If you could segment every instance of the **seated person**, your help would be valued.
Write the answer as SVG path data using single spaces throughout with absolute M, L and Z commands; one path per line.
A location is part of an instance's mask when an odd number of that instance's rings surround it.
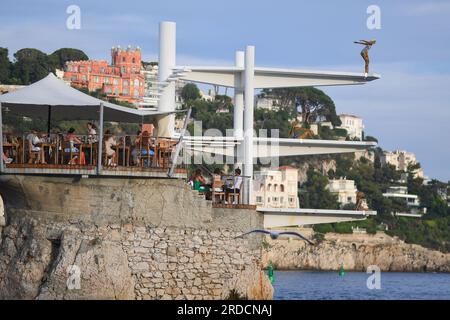
M 141 141 L 141 156 L 152 156 L 155 154 L 154 150 L 151 149 L 151 136 L 149 132 L 148 131 L 144 131 L 142 134 Z M 145 159 L 145 165 L 148 166 L 149 166 L 148 159 Z
M 234 185 L 232 182 L 232 185 L 227 187 L 225 191 L 226 193 L 226 197 L 228 197 L 228 194 L 231 193 L 240 193 L 240 190 L 243 179 L 241 175 L 241 171 L 238 167 L 236 170 L 235 168 Z
M 110 166 L 116 166 L 116 152 L 115 147 L 117 146 L 117 142 L 114 133 L 113 135 L 109 129 L 105 133 L 105 150 L 108 160 L 107 165 Z
M 69 147 L 64 149 L 65 154 L 66 153 L 80 153 L 80 159 L 78 159 L 78 155 L 76 155 L 70 159 L 69 163 L 70 165 L 75 164 L 77 163 L 81 165 L 85 165 L 86 164 L 85 160 L 85 156 L 84 152 L 80 151 L 81 150 L 74 145 L 77 144 L 82 144 L 82 142 L 75 134 L 75 130 L 74 128 L 70 128 L 67 133 L 67 134 L 64 139 L 64 141 L 69 143 Z
M 203 191 L 205 189 L 206 179 L 202 176 L 200 168 L 194 171 L 194 172 L 189 179 L 189 183 L 194 189 L 195 190 Z
M 213 177 L 213 181 L 212 186 L 216 187 L 214 189 L 215 192 L 223 192 L 224 190 L 224 179 L 223 181 L 224 176 L 221 171 L 221 170 L 217 168 L 214 170 Z
M 31 152 L 37 153 L 37 162 L 39 163 L 43 163 L 41 157 L 41 147 L 39 146 L 38 145 L 43 142 L 39 137 L 37 134 L 37 131 L 34 129 L 32 129 L 30 133 L 27 135 L 26 140 L 28 141 L 29 147 Z M 29 162 L 30 164 L 32 159 L 30 157 Z
M 2 159 L 5 164 L 8 164 L 12 162 L 13 160 L 12 158 L 8 158 L 3 152 L 3 159 Z
M 134 165 L 136 165 L 136 167 L 139 163 L 138 151 L 140 148 L 141 143 L 142 133 L 139 129 L 136 134 L 136 138 L 134 139 L 133 148 L 131 154 Z

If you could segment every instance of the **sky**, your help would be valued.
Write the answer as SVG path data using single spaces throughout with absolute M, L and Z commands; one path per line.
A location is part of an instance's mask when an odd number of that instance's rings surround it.
M 450 181 L 450 0 L 427 1 L 407 0 L 325 0 L 321 1 L 277 0 L 229 0 L 225 1 L 183 0 L 148 1 L 142 0 L 112 1 L 56 0 L 26 1 L 1 1 L 0 22 L 0 47 L 8 47 L 12 59 L 14 52 L 22 48 L 36 48 L 48 53 L 63 47 L 80 48 L 92 59 L 110 59 L 110 47 L 115 46 L 141 46 L 144 60 L 156 60 L 158 51 L 158 22 L 166 20 L 177 21 L 177 64 L 182 65 L 233 65 L 235 51 L 244 49 L 247 44 L 256 46 L 256 66 L 284 67 L 363 72 L 363 62 L 359 54 L 361 47 L 352 42 L 361 39 L 377 39 L 377 44 L 370 49 L 371 71 L 381 75 L 381 79 L 363 86 L 325 87 L 321 88 L 335 101 L 338 113 L 351 113 L 364 118 L 365 134 L 377 137 L 381 147 L 387 150 L 407 150 L 415 153 L 428 177 Z M 81 29 L 70 30 L 65 26 L 69 15 L 66 11 L 69 5 L 78 5 L 81 13 Z M 381 29 L 369 30 L 366 23 L 369 16 L 367 9 L 369 5 L 377 5 L 381 11 Z

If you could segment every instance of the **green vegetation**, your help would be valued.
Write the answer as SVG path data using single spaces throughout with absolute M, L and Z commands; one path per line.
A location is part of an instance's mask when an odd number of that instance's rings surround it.
M 401 173 L 391 166 L 381 166 L 379 159 L 382 149 L 375 149 L 375 163 L 371 163 L 363 158 L 359 161 L 354 161 L 353 155 L 342 155 L 334 156 L 337 164 L 336 172 L 330 171 L 325 177 L 316 172 L 312 178 L 308 172 L 308 181 L 305 185 L 311 184 L 310 180 L 315 181 L 330 178 L 346 177 L 355 181 L 358 190 L 364 192 L 369 207 L 378 212 L 377 216 L 364 221 L 322 225 L 314 226 L 314 230 L 321 233 L 333 232 L 342 233 L 349 233 L 352 227 L 365 228 L 368 233 L 374 233 L 378 230 L 385 230 L 380 226 L 387 226 L 389 234 L 398 237 L 408 243 L 414 243 L 430 248 L 450 253 L 450 208 L 442 195 L 446 193 L 450 185 L 434 180 L 425 186 L 422 179 L 414 177 L 414 171 L 420 168 L 420 164 L 408 167 L 408 179 L 404 185 L 408 187 L 409 193 L 418 195 L 422 206 L 428 211 L 422 218 L 393 217 L 390 212 L 407 212 L 408 208 L 403 201 L 383 197 L 382 193 L 391 185 L 403 185 L 399 182 Z M 312 194 L 307 197 L 300 191 L 299 195 L 302 206 L 306 205 L 303 199 L 322 197 L 325 190 L 323 182 L 317 190 L 310 188 L 306 189 Z M 335 208 L 335 204 L 331 203 L 326 208 Z M 323 205 L 316 208 L 324 207 Z
M 47 76 L 49 72 L 55 72 L 56 69 L 62 69 L 66 61 L 77 60 L 88 60 L 88 56 L 81 50 L 70 48 L 62 48 L 49 55 L 37 49 L 31 48 L 25 48 L 17 51 L 14 55 L 14 63 L 9 60 L 7 48 L 0 48 L 0 83 L 6 84 L 27 85 L 38 81 Z

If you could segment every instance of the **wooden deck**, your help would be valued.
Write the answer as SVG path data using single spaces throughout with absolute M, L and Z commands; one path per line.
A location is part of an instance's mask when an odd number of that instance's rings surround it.
M 48 175 L 93 175 L 97 175 L 96 167 L 91 165 L 81 166 L 83 165 L 65 165 L 43 164 L 6 164 L 3 174 L 25 174 Z M 163 168 L 129 167 L 118 166 L 116 167 L 106 167 L 108 166 L 102 168 L 100 175 L 104 176 L 131 177 L 154 178 L 168 178 L 167 173 L 169 169 Z M 172 178 L 183 179 L 187 179 L 187 170 L 179 168 L 176 169 Z

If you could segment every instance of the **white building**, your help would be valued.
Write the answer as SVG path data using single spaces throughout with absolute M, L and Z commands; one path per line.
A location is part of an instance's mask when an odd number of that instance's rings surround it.
M 267 97 L 256 96 L 255 100 L 255 104 L 257 108 L 259 108 L 269 110 L 278 110 L 279 108 L 280 107 L 277 99 L 275 99 Z
M 299 208 L 298 191 L 298 172 L 296 168 L 290 167 L 281 167 L 276 170 L 263 168 L 261 172 L 255 172 L 253 183 L 253 197 L 254 202 L 258 207 L 269 208 Z
M 400 171 L 407 172 L 408 166 L 411 165 L 417 164 L 417 160 L 415 154 L 411 152 L 397 150 L 393 152 L 384 151 L 380 158 L 381 163 L 383 166 L 388 164 L 394 166 L 396 170 Z M 415 176 L 421 178 L 425 178 L 423 170 L 420 169 L 415 171 Z
M 412 194 L 408 194 L 408 190 L 406 186 L 392 186 L 387 189 L 387 191 L 382 195 L 387 198 L 400 199 L 405 202 L 410 212 L 393 212 L 391 213 L 398 216 L 415 217 L 420 217 L 426 212 L 426 208 L 420 209 L 420 202 L 418 196 Z
M 340 127 L 338 128 L 346 129 L 349 137 L 353 139 L 355 138 L 359 140 L 363 140 L 363 132 L 364 130 L 363 119 L 357 116 L 348 114 L 340 114 L 339 117 L 342 123 Z
M 345 178 L 341 178 L 339 179 L 333 179 L 329 180 L 329 183 L 327 187 L 330 192 L 334 194 L 337 194 L 338 198 L 338 202 L 343 206 L 347 204 L 352 204 L 350 203 L 357 204 L 357 189 L 354 180 L 348 180 Z

